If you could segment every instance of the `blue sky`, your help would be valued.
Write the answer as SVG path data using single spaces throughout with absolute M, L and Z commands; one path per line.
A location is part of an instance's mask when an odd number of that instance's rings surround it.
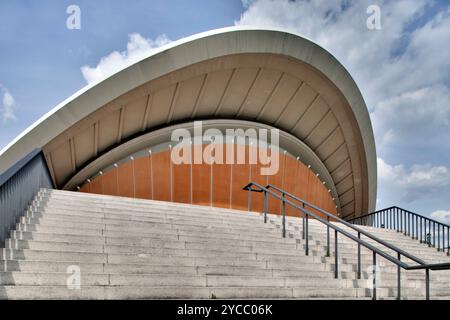
M 234 25 L 251 25 L 283 28 L 307 37 L 320 44 L 338 58 L 354 77 L 367 103 L 374 127 L 377 148 L 379 173 L 378 208 L 396 204 L 450 222 L 450 5 L 448 1 L 426 0 L 319 0 L 311 1 L 263 0 L 145 1 L 141 0 L 123 1 L 1 0 L 0 8 L 0 148 L 57 104 L 87 84 L 133 58 L 166 42 L 211 29 Z M 66 8 L 73 3 L 81 8 L 81 30 L 67 30 L 66 25 Z M 366 8 L 374 3 L 381 9 L 381 30 L 368 30 L 366 22 L 368 16 Z
M 28 0 L 21 1 L 1 0 L 0 5 L 0 84 L 10 92 L 17 104 L 17 121 L 8 121 L 0 125 L 0 148 L 6 144 L 28 126 L 57 104 L 84 86 L 86 82 L 80 71 L 80 66 L 97 64 L 101 57 L 114 50 L 124 50 L 130 33 L 138 32 L 149 39 L 165 33 L 168 38 L 175 40 L 199 32 L 231 25 L 238 19 L 243 8 L 240 0 L 169 1 L 145 1 L 140 0 L 126 1 L 114 1 L 98 0 L 94 1 Z M 82 23 L 80 30 L 67 30 L 66 25 L 67 14 L 65 9 L 72 4 L 80 6 Z

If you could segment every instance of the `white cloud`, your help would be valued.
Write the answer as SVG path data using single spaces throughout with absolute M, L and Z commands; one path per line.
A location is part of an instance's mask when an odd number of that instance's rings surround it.
M 432 218 L 447 224 L 450 224 L 450 211 L 440 210 L 439 210 L 432 212 L 431 215 Z
M 416 144 L 429 145 L 435 143 L 437 147 L 442 147 L 442 142 L 447 137 L 450 132 L 450 89 L 443 85 L 437 85 L 403 93 L 379 103 L 376 108 L 371 114 L 372 121 L 374 128 L 379 134 L 378 142 L 380 147 L 389 144 L 399 143 L 404 144 L 411 143 Z
M 101 80 L 113 74 L 124 67 L 140 60 L 157 48 L 162 46 L 171 42 L 165 34 L 161 35 L 154 39 L 147 39 L 137 33 L 129 34 L 129 39 L 127 45 L 127 50 L 120 52 L 118 51 L 114 51 L 107 55 L 101 58 L 99 63 L 95 67 L 85 66 L 81 67 L 81 71 L 85 80 L 89 83 Z
M 450 153 L 450 58 L 450 9 L 429 16 L 429 9 L 438 2 L 431 0 L 396 0 L 342 0 L 338 1 L 320 0 L 311 1 L 265 0 L 245 0 L 246 10 L 235 24 L 282 28 L 309 38 L 329 51 L 347 68 L 361 90 L 371 114 L 378 154 L 391 163 L 413 163 L 415 154 L 420 154 L 424 162 L 439 163 L 442 155 Z M 449 185 L 449 169 L 443 166 L 421 165 L 408 166 L 402 165 L 391 166 L 379 158 L 380 190 L 382 195 L 390 194 L 393 187 L 406 202 L 421 198 L 421 194 L 437 193 L 438 188 Z M 381 30 L 369 30 L 366 25 L 368 5 L 378 4 L 381 9 Z
M 403 164 L 395 165 L 391 165 L 387 163 L 379 157 L 377 162 L 378 168 L 378 176 L 380 181 L 385 185 L 386 189 L 395 190 L 396 193 L 400 194 L 403 200 L 407 202 L 411 202 L 438 191 L 450 185 L 450 170 L 444 166 L 433 166 L 428 164 L 424 165 L 414 165 L 408 168 L 406 168 Z
M 4 124 L 12 120 L 16 120 L 16 114 L 15 116 L 16 106 L 17 108 L 16 102 L 14 98 L 7 88 L 4 87 L 0 85 L 0 91 L 2 95 L 2 98 L 0 108 L 0 119 L 2 122 Z
M 283 28 L 310 38 L 334 54 L 346 67 L 355 79 L 363 94 L 370 110 L 375 111 L 376 121 L 386 123 L 375 128 L 376 142 L 385 141 L 386 134 L 396 141 L 416 138 L 422 129 L 434 132 L 447 128 L 425 121 L 420 122 L 422 127 L 407 131 L 396 127 L 409 120 L 404 115 L 412 114 L 419 106 L 420 112 L 416 117 L 435 118 L 438 113 L 448 124 L 450 120 L 448 108 L 450 61 L 448 54 L 450 47 L 450 13 L 445 10 L 431 18 L 423 25 L 411 30 L 411 24 L 417 17 L 422 16 L 428 7 L 433 4 L 434 0 L 423 0 L 411 1 L 407 0 L 389 1 L 385 0 L 337 1 L 320 0 L 314 1 L 255 0 L 242 2 L 248 7 L 236 24 Z M 369 30 L 366 26 L 367 6 L 377 3 L 381 9 L 381 30 Z M 395 113 L 389 109 L 394 103 Z M 410 106 L 411 98 L 415 103 Z M 405 119 L 399 123 L 395 122 L 400 119 Z

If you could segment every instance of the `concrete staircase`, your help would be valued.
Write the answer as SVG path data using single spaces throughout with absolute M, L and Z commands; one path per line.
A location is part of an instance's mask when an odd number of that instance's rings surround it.
M 334 279 L 334 257 L 325 257 L 326 228 L 317 221 L 310 220 L 310 256 L 305 256 L 301 219 L 288 217 L 288 238 L 282 238 L 280 228 L 281 218 L 269 214 L 269 223 L 264 224 L 260 214 L 226 209 L 51 190 L 42 190 L 11 233 L 5 248 L 0 250 L 0 299 L 140 299 L 163 298 L 263 298 L 370 299 L 372 294 L 367 267 L 371 264 L 371 254 L 363 249 L 363 278 L 356 281 L 356 246 L 351 240 L 339 238 L 339 279 Z M 450 261 L 445 254 L 395 232 L 371 228 L 367 229 L 429 262 Z M 378 298 L 394 298 L 396 294 L 396 266 L 380 258 L 381 278 L 377 292 Z M 424 298 L 424 271 L 402 271 L 402 296 L 406 298 Z M 431 293 L 433 298 L 450 298 L 450 271 L 432 271 Z
M 427 263 L 450 263 L 450 258 L 445 251 L 436 249 L 411 238 L 397 231 L 364 226 L 356 226 L 375 236 L 423 260 Z M 326 226 L 314 219 L 309 219 L 309 248 L 311 256 L 334 268 L 335 260 L 335 253 L 334 230 L 330 229 L 330 255 L 327 257 L 327 235 Z M 377 255 L 377 299 L 388 299 L 397 297 L 397 266 L 391 262 Z M 338 238 L 338 252 L 339 278 L 357 279 L 357 253 L 358 247 L 357 243 L 339 233 Z M 425 299 L 425 270 L 407 270 L 401 269 L 401 293 L 402 299 Z M 450 269 L 441 271 L 431 271 L 430 286 L 432 299 L 450 299 Z M 373 252 L 361 246 L 361 280 L 355 282 L 355 286 L 372 288 Z M 302 239 L 303 227 L 302 219 L 287 217 L 287 236 L 304 243 Z M 396 252 L 361 234 L 361 239 L 367 242 L 392 256 L 397 257 Z M 281 216 L 271 216 L 269 222 L 281 229 Z M 339 223 L 333 223 L 342 229 L 356 236 L 358 232 Z M 411 265 L 417 265 L 417 263 L 403 256 L 401 260 Z M 365 286 L 362 281 L 366 282 Z

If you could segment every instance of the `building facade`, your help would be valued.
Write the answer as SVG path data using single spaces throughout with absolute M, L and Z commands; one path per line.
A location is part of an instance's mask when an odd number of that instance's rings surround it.
M 1 151 L 0 173 L 36 148 L 42 148 L 54 185 L 59 189 L 241 209 L 247 209 L 248 194 L 241 189 L 250 181 L 275 185 L 347 220 L 374 210 L 376 198 L 376 154 L 372 129 L 368 112 L 360 91 L 348 72 L 330 53 L 307 39 L 278 30 L 234 27 L 207 32 L 180 40 L 161 48 L 103 80 L 88 86 L 60 104 Z M 269 150 L 279 159 L 278 171 L 269 175 L 261 174 L 261 163 L 250 163 L 250 154 L 261 151 L 260 141 L 248 139 L 240 143 L 226 138 L 221 145 L 227 150 L 245 150 L 245 163 L 173 163 L 171 153 L 177 142 L 171 137 L 174 130 L 181 129 L 192 132 L 200 120 L 204 130 L 211 129 L 225 133 L 227 129 L 277 130 L 279 137 L 277 148 Z M 190 148 L 208 149 L 208 141 L 194 139 Z M 282 204 L 272 199 L 269 204 L 269 211 L 279 213 Z M 263 202 L 261 195 L 255 195 L 253 210 L 262 210 Z M 295 214 L 294 210 L 287 208 L 287 214 Z

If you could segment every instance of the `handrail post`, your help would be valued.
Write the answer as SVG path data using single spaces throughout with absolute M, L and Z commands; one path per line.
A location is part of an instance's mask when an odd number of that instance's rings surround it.
M 435 248 L 435 239 L 436 241 L 435 236 L 435 223 L 433 220 L 432 224 L 433 222 L 433 246 L 432 244 L 433 248 Z
M 399 232 L 400 232 L 400 225 L 399 221 L 400 221 L 397 208 L 394 208 L 395 215 L 396 221 L 396 231 Z
M 251 212 L 252 212 L 252 186 L 250 186 L 248 190 L 248 211 Z
M 308 226 L 308 214 L 306 214 L 305 217 L 305 253 L 307 257 L 309 254 L 309 243 Z
M 335 278 L 338 279 L 338 270 L 339 272 L 338 265 L 338 232 L 339 231 L 335 230 Z
M 286 212 L 285 199 L 285 195 L 286 194 L 282 193 L 282 230 L 283 228 L 282 233 L 283 238 L 287 237 L 286 236 Z
M 302 231 L 302 237 L 304 241 L 305 239 L 305 233 L 306 235 L 305 226 L 305 215 L 306 214 L 302 213 L 303 216 L 302 219 L 303 226 Z M 305 206 L 303 202 L 302 203 L 302 208 L 305 209 Z
M 448 226 L 447 229 L 447 256 L 450 256 L 450 229 Z
M 373 295 L 372 299 L 375 300 L 377 300 L 376 283 L 376 253 L 377 252 L 373 251 L 373 268 L 372 272 L 373 280 Z
M 418 217 L 416 214 L 416 229 L 415 227 L 416 231 L 416 235 L 415 240 L 418 240 L 419 237 L 418 236 L 419 229 L 418 228 Z
M 397 300 L 401 300 L 401 269 L 400 265 L 397 265 Z M 400 263 L 401 259 L 401 255 L 402 254 L 398 253 L 398 260 Z
M 360 279 L 361 279 L 361 246 L 359 242 L 358 243 L 358 257 L 357 274 L 357 278 Z M 361 236 L 359 231 L 358 234 L 358 239 L 361 239 Z
M 438 248 L 438 252 L 440 252 L 440 224 L 438 224 L 437 227 L 438 227 L 437 230 L 437 238 Z
M 395 222 L 393 214 L 393 209 L 391 209 L 389 210 L 390 218 L 390 229 L 394 230 L 393 229 L 395 228 L 394 225 Z
M 427 269 L 425 269 L 425 277 L 426 285 L 425 283 L 426 287 L 426 300 L 429 300 L 430 298 L 430 271 L 427 267 Z
M 407 236 L 410 236 L 411 235 L 410 224 L 410 215 L 411 214 L 407 213 Z
M 419 223 L 420 229 L 419 234 L 420 232 L 420 240 L 419 240 L 421 244 L 423 241 L 422 242 L 423 238 L 423 219 L 421 216 L 419 220 L 420 221 Z
M 268 203 L 268 195 L 267 191 L 264 190 L 264 223 L 267 223 L 267 219 Z
M 427 239 L 428 247 L 431 247 L 431 220 L 428 220 L 428 230 Z M 428 236 L 429 234 L 429 237 Z M 429 239 L 429 242 L 428 240 Z
M 405 234 L 405 236 L 408 235 L 408 223 L 406 219 L 406 211 L 402 210 L 403 212 L 403 220 L 405 228 L 404 236 Z
M 329 257 L 330 255 L 330 228 L 327 224 L 327 247 L 326 256 Z M 327 217 L 327 221 L 330 222 L 330 219 L 328 215 Z

